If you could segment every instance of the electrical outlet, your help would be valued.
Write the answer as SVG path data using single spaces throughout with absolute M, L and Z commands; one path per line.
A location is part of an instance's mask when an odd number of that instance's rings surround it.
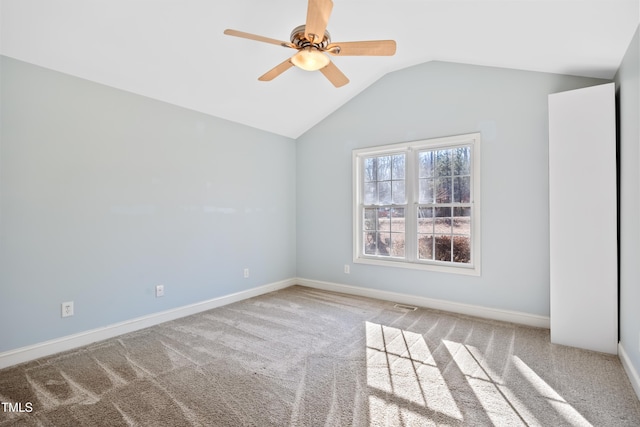
M 162 285 L 157 285 L 156 288 L 156 297 L 163 297 L 164 295 L 164 286 Z
M 61 316 L 64 317 L 69 317 L 74 315 L 74 305 L 73 301 L 69 301 L 71 302 L 63 302 L 61 305 Z
M 249 268 L 244 268 L 243 275 L 244 273 L 244 278 L 249 278 Z
M 350 266 L 349 264 L 345 264 L 344 267 L 344 273 L 346 274 L 350 274 Z

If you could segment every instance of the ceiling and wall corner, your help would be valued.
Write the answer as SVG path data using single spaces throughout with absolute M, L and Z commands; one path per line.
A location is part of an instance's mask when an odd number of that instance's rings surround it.
M 2 0 L 0 50 L 3 55 L 134 93 L 292 138 L 298 137 L 385 74 L 420 63 L 435 60 L 610 79 L 614 76 L 640 19 L 637 0 L 557 0 L 553 1 L 505 0 L 431 0 L 418 2 L 410 0 L 335 0 L 328 28 L 334 40 L 351 41 L 374 39 L 396 39 L 398 47 L 394 57 L 353 57 L 335 58 L 335 62 L 352 82 L 339 89 L 333 88 L 321 74 L 292 69 L 272 82 L 257 82 L 259 76 L 291 55 L 291 51 L 277 46 L 224 36 L 224 29 L 233 28 L 287 41 L 291 30 L 305 21 L 307 0 L 282 0 L 267 2 L 248 0 L 217 2 L 194 0 L 187 3 L 175 1 L 156 2 L 119 0 L 104 2 L 28 0 Z

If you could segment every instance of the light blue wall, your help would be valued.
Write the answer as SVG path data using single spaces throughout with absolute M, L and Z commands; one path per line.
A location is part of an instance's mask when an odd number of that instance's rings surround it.
M 547 94 L 603 83 L 602 80 L 439 62 L 430 62 L 395 72 L 384 77 L 298 139 L 297 148 L 297 227 L 298 277 L 347 284 L 483 306 L 549 316 L 548 133 Z M 477 277 L 357 264 L 351 265 L 351 275 L 344 274 L 344 264 L 352 264 L 352 200 L 351 153 L 353 149 L 414 140 L 476 132 L 482 132 L 482 277 Z
M 620 68 L 615 78 L 618 96 L 619 110 L 620 216 L 620 342 L 634 366 L 636 372 L 640 372 L 640 201 L 640 58 L 639 30 L 636 30 L 635 36 L 629 46 Z
M 297 276 L 542 315 L 549 315 L 547 94 L 597 84 L 602 80 L 438 62 L 427 63 L 387 75 L 295 141 L 9 59 L 1 58 L 2 122 L 0 146 L 0 324 L 12 326 L 0 328 L 0 352 Z M 352 218 L 351 151 L 356 148 L 477 131 L 482 132 L 482 188 L 483 254 L 482 277 L 475 277 L 352 264 Z M 638 51 L 635 47 L 635 65 L 623 65 L 619 76 L 631 74 L 632 83 L 625 84 L 636 107 L 629 114 L 636 170 L 630 181 L 638 184 Z M 623 331 L 637 350 L 639 316 L 623 303 Z M 76 316 L 60 319 L 60 302 L 75 300 Z M 157 283 L 166 285 L 166 297 L 156 300 L 152 290 Z M 638 283 L 638 267 L 622 272 Z M 628 218 L 638 218 L 638 188 L 634 208 Z M 251 278 L 242 279 L 242 268 L 251 268 Z M 343 264 L 351 264 L 351 275 L 343 274 Z M 637 285 L 629 298 L 638 301 Z
M 295 276 L 295 141 L 3 57 L 1 58 L 2 118 L 0 160 L 0 352 L 278 281 Z M 74 300 L 75 317 L 61 319 L 60 303 Z M 165 297 L 156 299 L 153 291 L 156 284 L 165 284 Z M 250 268 L 250 279 L 243 279 L 243 267 Z

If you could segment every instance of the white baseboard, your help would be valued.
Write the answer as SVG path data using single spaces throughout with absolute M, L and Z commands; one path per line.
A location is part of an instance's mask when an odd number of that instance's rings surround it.
M 197 313 L 285 288 L 296 284 L 296 279 L 287 279 L 254 288 L 200 302 L 136 318 L 94 329 L 15 349 L 0 353 L 0 369 L 78 347 L 124 334 Z
M 547 317 L 518 312 L 495 309 L 411 295 L 341 284 L 301 278 L 292 278 L 239 292 L 188 305 L 132 319 L 103 327 L 74 334 L 0 353 L 0 369 L 85 345 L 156 325 L 168 321 L 183 317 L 288 287 L 297 284 L 314 288 L 380 299 L 474 316 L 544 328 L 549 328 L 549 318 Z
M 520 312 L 497 309 L 442 300 L 406 294 L 347 285 L 301 278 L 296 278 L 297 283 L 301 285 L 320 289 L 379 299 L 417 306 L 435 309 L 484 318 L 520 324 L 529 326 L 550 329 L 550 318 L 547 316 L 543 316 Z
M 640 401 L 640 376 L 638 372 L 634 367 L 626 352 L 621 342 L 618 345 L 618 355 L 627 374 L 637 396 Z

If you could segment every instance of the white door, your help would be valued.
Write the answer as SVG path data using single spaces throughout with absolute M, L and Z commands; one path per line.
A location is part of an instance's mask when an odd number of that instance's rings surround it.
M 608 353 L 616 354 L 618 341 L 617 222 L 615 107 L 615 85 L 611 83 L 592 87 L 549 95 L 549 161 L 550 247 L 550 312 L 551 342 Z

